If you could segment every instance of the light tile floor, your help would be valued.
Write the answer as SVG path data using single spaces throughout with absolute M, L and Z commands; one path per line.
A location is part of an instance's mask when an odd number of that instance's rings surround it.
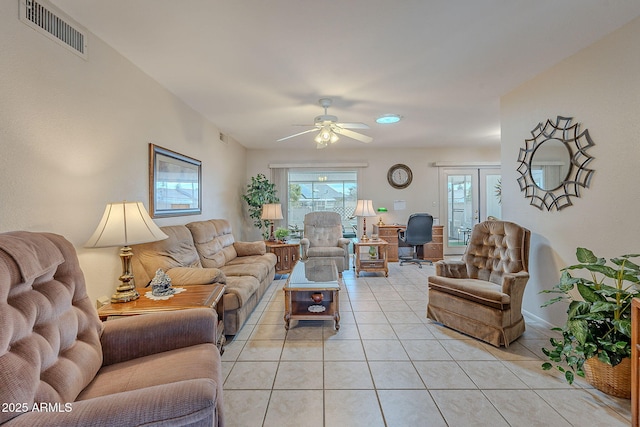
M 494 347 L 453 331 L 426 319 L 427 291 L 427 276 L 435 273 L 432 266 L 399 265 L 391 262 L 388 279 L 379 274 L 367 273 L 356 279 L 353 270 L 344 272 L 340 299 L 341 329 L 336 332 L 331 321 L 293 321 L 290 331 L 285 330 L 283 321 L 285 276 L 274 281 L 245 325 L 227 345 L 223 356 L 225 420 L 228 427 L 279 426 L 403 426 L 626 426 L 630 424 L 630 401 L 611 397 L 592 388 L 582 380 L 569 386 L 555 371 L 541 371 L 541 347 L 546 346 L 552 332 L 544 325 L 527 318 L 527 332 L 507 349 Z

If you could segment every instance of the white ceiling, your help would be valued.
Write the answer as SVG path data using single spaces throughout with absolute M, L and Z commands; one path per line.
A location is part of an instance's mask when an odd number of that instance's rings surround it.
M 315 116 L 324 113 L 317 100 L 323 96 L 335 99 L 329 113 L 346 122 L 364 122 L 372 128 L 363 132 L 375 139 L 368 145 L 345 137 L 328 149 L 378 147 L 496 146 L 500 138 L 499 98 L 527 80 L 587 46 L 640 15 L 640 0 L 631 0 L 172 0 L 51 0 L 55 4 L 212 122 L 247 148 L 309 148 L 315 146 L 312 132 L 277 144 L 276 139 L 305 130 L 292 124 L 311 124 Z M 399 124 L 376 125 L 375 116 L 393 112 L 405 117 Z M 532 127 L 547 117 L 531 117 Z

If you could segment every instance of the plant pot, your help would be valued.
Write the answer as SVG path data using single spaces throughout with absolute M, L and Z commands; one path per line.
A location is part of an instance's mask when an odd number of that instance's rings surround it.
M 601 361 L 596 357 L 591 357 L 585 361 L 583 368 L 587 382 L 592 385 L 597 389 L 609 395 L 629 399 L 631 398 L 631 367 L 630 358 L 624 358 L 619 364 L 614 367 Z

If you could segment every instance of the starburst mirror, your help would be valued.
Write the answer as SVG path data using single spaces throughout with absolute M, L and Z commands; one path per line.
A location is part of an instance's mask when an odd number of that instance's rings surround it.
M 541 121 L 531 132 L 533 138 L 525 140 L 525 148 L 520 148 L 518 159 L 519 165 L 517 169 L 521 176 L 518 180 L 520 188 L 525 194 L 525 198 L 530 198 L 530 204 L 541 210 L 559 210 L 572 205 L 571 197 L 580 197 L 580 188 L 588 188 L 594 171 L 586 167 L 594 158 L 587 153 L 588 149 L 594 145 L 587 129 L 581 132 L 579 124 L 571 124 L 573 118 L 558 116 L 554 124 L 549 118 L 544 125 Z

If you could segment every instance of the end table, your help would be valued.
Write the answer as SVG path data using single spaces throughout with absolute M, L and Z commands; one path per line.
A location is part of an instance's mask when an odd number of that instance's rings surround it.
M 276 274 L 290 274 L 300 257 L 300 243 L 282 243 L 278 241 L 265 241 L 266 246 L 268 251 L 275 254 L 277 258 L 276 270 Z
M 168 311 L 206 307 L 217 311 L 218 319 L 216 343 L 221 355 L 224 351 L 224 345 L 226 341 L 224 333 L 224 304 L 223 295 L 225 290 L 225 286 L 221 284 L 214 284 L 210 285 L 197 285 L 183 286 L 186 290 L 173 296 L 166 300 L 152 300 L 143 295 L 152 288 L 137 288 L 141 298 L 124 303 L 109 303 L 99 308 L 98 311 L 99 318 L 103 321 L 107 320 L 111 317 L 138 315 L 156 312 Z
M 373 240 L 372 238 L 366 241 L 358 241 L 354 242 L 355 273 L 358 278 L 360 271 L 373 272 L 383 272 L 387 278 L 388 276 L 387 249 L 388 243 L 382 239 Z M 371 257 L 368 251 L 361 253 L 361 247 L 374 247 L 376 253 L 375 257 Z

